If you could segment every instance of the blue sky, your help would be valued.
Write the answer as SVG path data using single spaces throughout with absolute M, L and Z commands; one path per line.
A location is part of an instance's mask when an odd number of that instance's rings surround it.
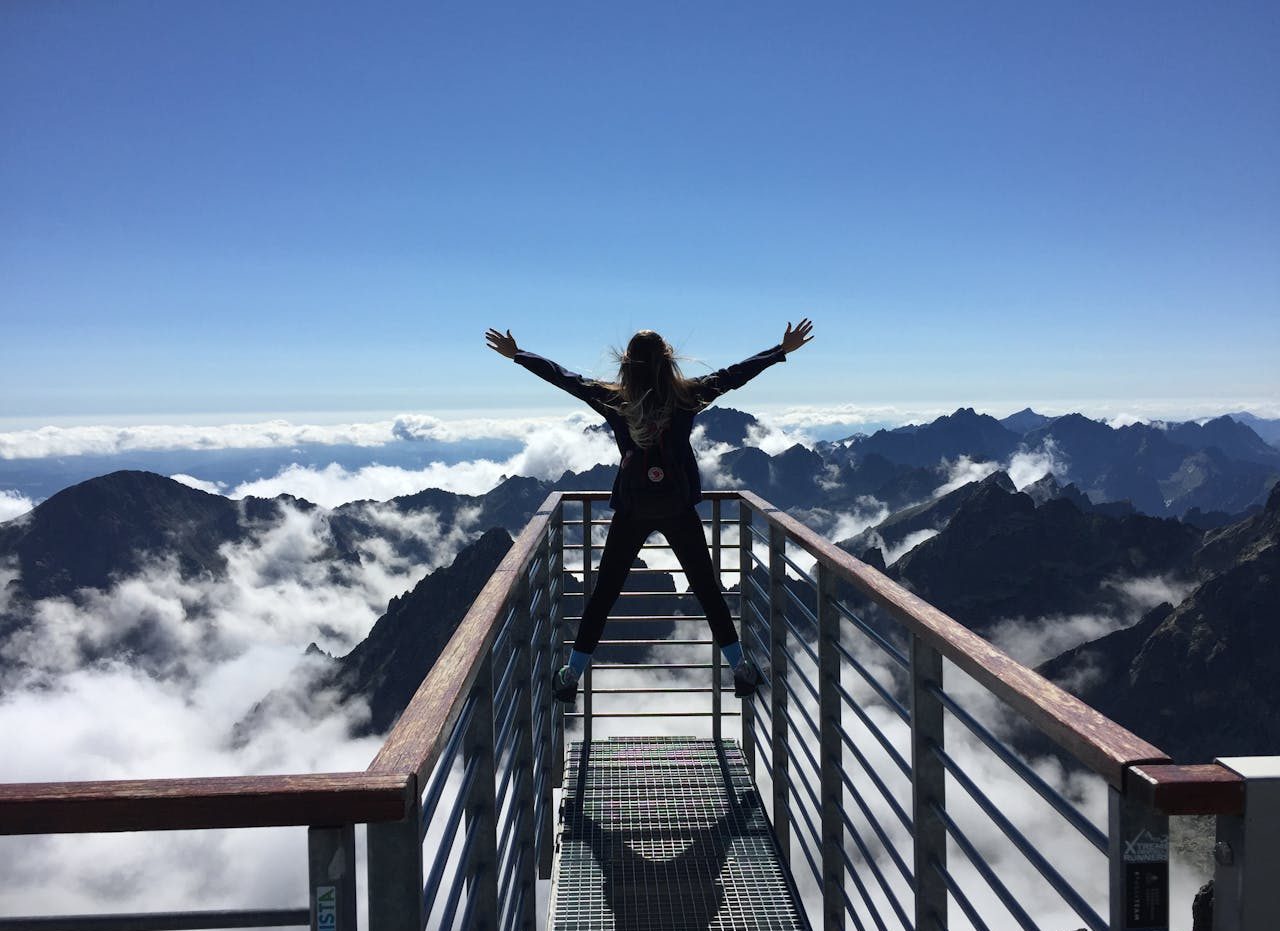
M 552 390 L 484 348 L 486 326 L 510 327 L 522 345 L 577 369 L 607 374 L 605 349 L 644 325 L 665 332 L 703 373 L 777 342 L 787 319 L 814 318 L 817 340 L 742 394 L 740 405 L 939 401 L 941 405 L 1044 400 L 1114 403 L 1153 398 L 1242 402 L 1280 398 L 1280 10 L 1274 3 L 588 4 L 9 1 L 0 7 L 0 425 L 51 419 L 193 416 L 213 412 L 516 410 L 560 404 Z

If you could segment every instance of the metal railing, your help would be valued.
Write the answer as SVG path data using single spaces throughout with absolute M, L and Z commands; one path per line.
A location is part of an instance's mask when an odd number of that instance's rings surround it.
M 687 637 L 638 638 L 601 644 L 711 651 L 706 662 L 600 663 L 584 679 L 583 712 L 566 714 L 550 697 L 551 674 L 567 653 L 566 602 L 590 596 L 603 492 L 552 493 L 539 508 L 483 588 L 365 773 L 0 786 L 0 834 L 69 833 L 279 825 L 308 825 L 309 901 L 298 909 L 0 920 L 0 931 L 60 927 L 92 931 L 303 924 L 330 931 L 356 928 L 354 827 L 367 823 L 368 926 L 379 931 L 420 931 L 424 928 L 534 929 L 538 881 L 552 874 L 554 791 L 561 781 L 566 726 L 590 740 L 594 723 L 672 714 L 635 708 L 642 696 L 687 699 L 682 719 L 721 738 L 726 718 L 738 717 L 744 750 L 765 799 L 779 845 L 797 875 L 812 878 L 815 928 L 1037 928 L 1038 906 L 1010 887 L 1007 862 L 991 863 L 992 844 L 1003 844 L 1062 906 L 1092 930 L 1167 926 L 1167 816 L 1195 813 L 1219 816 L 1217 931 L 1275 927 L 1276 905 L 1267 877 L 1280 848 L 1280 773 L 1259 759 L 1182 767 L 767 502 L 746 491 L 708 493 L 710 542 L 716 570 L 738 579 L 738 623 L 744 643 L 767 667 L 767 683 L 737 711 L 724 707 L 720 653 L 711 640 Z M 1108 813 L 1101 819 L 1058 792 L 986 718 L 991 702 L 1045 736 L 1107 785 Z M 982 775 L 990 764 L 1002 767 L 1098 861 L 1087 869 L 1107 880 L 1081 890 L 1081 865 L 1054 857 L 1024 833 Z M 675 626 L 703 617 L 669 608 L 614 620 Z M 638 665 L 681 679 L 634 686 L 609 684 Z M 686 597 L 641 586 L 624 600 Z M 629 701 L 627 710 L 597 709 L 597 699 Z M 976 766 L 975 749 L 990 757 Z

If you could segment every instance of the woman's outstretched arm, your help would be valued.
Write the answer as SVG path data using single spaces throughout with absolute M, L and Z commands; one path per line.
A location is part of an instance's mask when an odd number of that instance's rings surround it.
M 812 324 L 806 317 L 793 329 L 788 321 L 783 339 L 779 344 L 740 362 L 696 380 L 698 387 L 698 395 L 703 405 L 707 405 L 726 392 L 743 386 L 770 365 L 785 360 L 787 353 L 794 351 L 812 340 Z
M 491 327 L 485 334 L 489 347 L 526 368 L 540 377 L 586 403 L 599 413 L 606 415 L 604 403 L 609 391 L 596 382 L 564 368 L 551 360 L 519 348 L 509 329 L 503 333 Z

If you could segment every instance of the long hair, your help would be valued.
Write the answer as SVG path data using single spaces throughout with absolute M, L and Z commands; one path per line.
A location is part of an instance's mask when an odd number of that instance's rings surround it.
M 615 394 L 615 407 L 626 421 L 632 439 L 640 447 L 650 447 L 670 421 L 674 410 L 678 408 L 696 410 L 702 406 L 695 395 L 693 382 L 684 376 L 676 360 L 674 350 L 659 334 L 651 330 L 640 330 L 631 339 L 624 353 L 613 353 L 619 365 L 617 382 L 601 382 Z

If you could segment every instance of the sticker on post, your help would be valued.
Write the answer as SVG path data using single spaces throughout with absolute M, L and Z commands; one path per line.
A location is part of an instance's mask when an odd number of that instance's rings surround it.
M 335 886 L 317 886 L 316 891 L 316 922 L 315 927 L 320 931 L 336 931 L 337 925 L 337 898 Z

